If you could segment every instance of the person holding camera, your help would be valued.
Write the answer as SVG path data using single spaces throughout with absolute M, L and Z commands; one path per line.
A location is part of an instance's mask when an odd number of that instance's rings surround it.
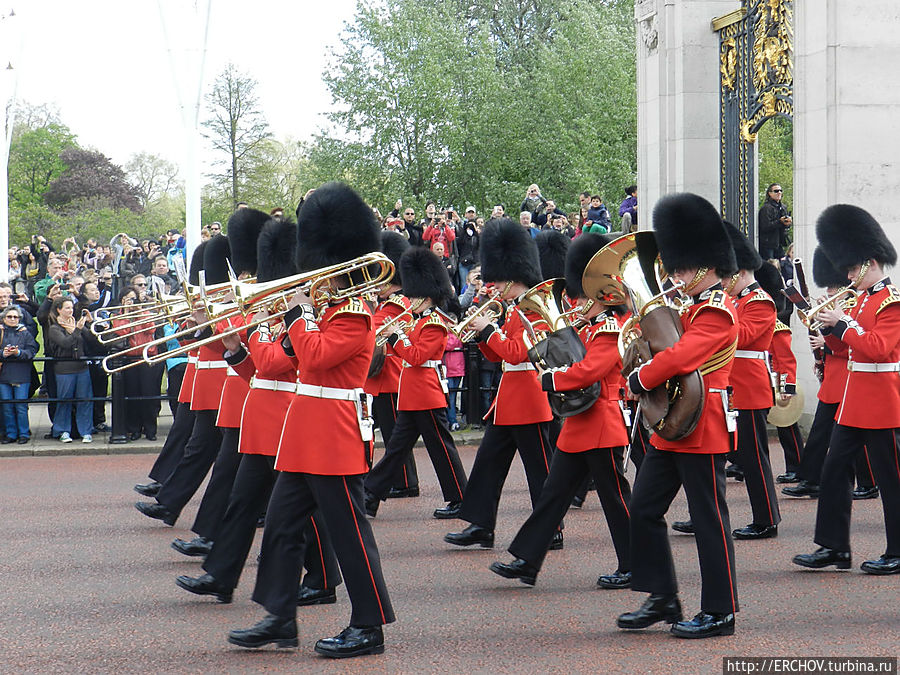
M 774 183 L 767 186 L 766 199 L 758 214 L 758 248 L 760 255 L 764 260 L 779 259 L 784 256 L 784 247 L 788 242 L 788 230 L 792 224 L 792 219 L 782 201 L 783 190 L 780 184 Z
M 30 390 L 32 361 L 38 350 L 38 346 L 36 340 L 21 322 L 22 316 L 21 311 L 14 305 L 8 305 L 2 312 L 2 323 L 0 323 L 0 384 L 0 400 L 4 401 L 3 412 L 5 433 L 4 444 L 15 442 L 22 444 L 28 443 L 31 434 L 29 424 L 27 400 L 30 396 Z
M 77 321 L 74 315 L 75 303 L 72 297 L 62 295 L 53 301 L 49 316 L 49 330 L 47 336 L 47 348 L 57 361 L 52 365 L 55 372 L 56 396 L 60 399 L 53 416 L 52 435 L 64 443 L 71 443 L 71 423 L 72 399 L 90 399 L 92 395 L 91 381 L 87 364 L 83 361 L 86 326 L 91 319 L 90 313 L 84 309 Z M 77 429 L 84 443 L 92 443 L 92 405 L 90 400 L 75 402 L 75 414 Z
M 53 257 L 48 259 L 46 269 L 46 276 L 42 279 L 36 282 L 34 286 L 34 296 L 35 300 L 38 305 L 42 304 L 47 297 L 49 289 L 53 286 L 67 283 L 66 272 L 61 262 L 57 258 Z

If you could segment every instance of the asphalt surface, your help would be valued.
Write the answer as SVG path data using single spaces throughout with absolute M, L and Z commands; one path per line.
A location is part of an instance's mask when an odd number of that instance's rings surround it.
M 0 673 L 181 673 L 303 672 L 394 673 L 722 673 L 722 656 L 896 656 L 900 639 L 900 576 L 876 577 L 860 573 L 858 563 L 883 553 L 884 535 L 880 501 L 853 502 L 854 570 L 847 572 L 802 570 L 789 563 L 792 554 L 811 551 L 816 501 L 781 499 L 783 521 L 778 539 L 735 543 L 741 608 L 735 636 L 696 641 L 675 639 L 660 625 L 631 634 L 615 629 L 615 616 L 640 606 L 644 594 L 597 589 L 595 578 L 616 568 L 611 543 L 596 495 L 590 495 L 584 509 L 570 512 L 566 520 L 564 551 L 550 552 L 534 589 L 494 575 L 487 568 L 491 561 L 511 558 L 504 550 L 531 509 L 521 464 L 514 463 L 501 504 L 495 550 L 459 550 L 441 541 L 444 533 L 462 528 L 461 521 L 434 521 L 429 514 L 442 500 L 424 449 L 417 452 L 423 496 L 384 503 L 373 524 L 398 622 L 385 628 L 386 653 L 337 662 L 317 657 L 312 648 L 316 639 L 338 633 L 347 623 L 350 611 L 345 589 L 339 587 L 337 604 L 298 609 L 299 650 L 241 650 L 225 643 L 227 630 L 252 626 L 265 612 L 249 600 L 256 572 L 257 540 L 231 606 L 188 594 L 173 584 L 177 574 L 201 574 L 197 559 L 184 558 L 168 546 L 175 536 L 188 537 L 197 498 L 172 529 L 135 511 L 132 484 L 144 481 L 153 458 L 149 455 L 10 457 L 0 459 Z M 686 615 L 699 610 L 699 574 L 693 537 L 674 534 L 672 540 Z M 728 482 L 733 527 L 749 523 L 750 511 L 743 484 Z M 686 517 L 681 495 L 670 510 L 669 521 Z M 474 447 L 460 449 L 467 468 L 472 465 Z M 780 470 L 780 447 L 772 450 Z

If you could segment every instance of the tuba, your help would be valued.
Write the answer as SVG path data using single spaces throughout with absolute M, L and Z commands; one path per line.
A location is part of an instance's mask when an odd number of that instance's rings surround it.
M 640 231 L 617 238 L 595 254 L 586 267 L 582 280 L 586 296 L 608 305 L 625 304 L 633 313 L 622 327 L 619 338 L 619 349 L 623 364 L 623 375 L 627 376 L 636 368 L 650 360 L 653 355 L 675 344 L 682 334 L 680 311 L 684 307 L 673 298 L 675 286 L 667 283 L 668 277 L 661 263 L 655 238 L 651 231 Z M 705 389 L 699 369 L 690 373 L 671 378 L 665 383 L 641 396 L 640 405 L 643 423 L 663 439 L 675 441 L 692 433 L 700 419 L 705 397 Z

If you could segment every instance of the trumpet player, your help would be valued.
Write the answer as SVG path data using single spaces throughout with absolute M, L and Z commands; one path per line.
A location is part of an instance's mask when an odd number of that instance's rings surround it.
M 481 351 L 488 360 L 502 363 L 502 373 L 496 396 L 486 417 L 488 422 L 474 462 L 458 518 L 470 523 L 464 530 L 445 534 L 444 541 L 459 546 L 477 545 L 492 549 L 499 500 L 504 483 L 517 450 L 524 466 L 532 505 L 536 506 L 548 473 L 552 448 L 550 437 L 552 414 L 546 393 L 542 390 L 536 369 L 529 359 L 524 339 L 525 324 L 516 303 L 529 289 L 543 282 L 537 246 L 527 229 L 505 217 L 488 221 L 482 234 L 481 253 L 482 276 L 486 283 L 492 284 L 499 300 L 509 302 L 502 329 L 498 326 L 495 319 L 483 313 L 471 320 L 471 327 L 477 334 Z M 528 310 L 526 317 L 537 331 L 546 331 L 550 329 L 539 315 Z M 562 530 L 555 534 L 551 548 L 563 548 Z
M 900 292 L 885 273 L 885 267 L 897 264 L 896 250 L 872 215 L 857 206 L 841 204 L 826 208 L 817 220 L 816 233 L 822 250 L 836 269 L 846 274 L 851 286 L 862 291 L 855 306 L 849 309 L 834 307 L 819 311 L 816 318 L 823 324 L 826 344 L 834 348 L 844 345 L 848 347 L 847 378 L 843 397 L 838 407 L 829 449 L 822 470 L 814 540 L 819 547 L 815 552 L 793 556 L 793 563 L 804 567 L 821 568 L 833 565 L 839 569 L 848 569 L 852 565 L 850 543 L 852 464 L 865 445 L 881 492 L 886 536 L 886 550 L 879 558 L 861 563 L 862 571 L 875 575 L 900 574 L 900 454 L 898 450 L 898 429 L 900 425 L 900 318 Z
M 737 268 L 729 238 L 716 208 L 698 195 L 682 194 L 662 198 L 654 208 L 653 221 L 659 253 L 666 270 L 685 285 L 683 291 L 695 301 L 681 317 L 683 333 L 676 343 L 627 375 L 627 392 L 634 399 L 673 378 L 699 369 L 708 392 L 698 424 L 692 434 L 670 442 L 655 434 L 636 476 L 630 501 L 632 590 L 651 593 L 639 609 L 618 616 L 617 625 L 623 629 L 642 629 L 661 621 L 673 624 L 671 631 L 676 637 L 699 638 L 733 634 L 738 603 L 733 547 L 725 491 L 725 457 L 730 448 L 732 425 L 728 401 L 728 383 L 738 331 L 735 304 L 722 288 L 722 278 L 729 278 Z M 685 492 L 694 525 L 701 575 L 701 611 L 691 620 L 683 621 L 672 555 L 664 516 L 681 486 Z
M 548 476 L 532 513 L 522 526 L 508 549 L 515 558 L 511 563 L 495 562 L 489 567 L 494 573 L 507 578 L 517 578 L 526 584 L 533 585 L 558 527 L 585 475 L 592 476 L 611 533 L 618 564 L 614 572 L 600 576 L 597 583 L 601 588 L 620 589 L 630 586 L 631 570 L 628 503 L 631 495 L 630 485 L 624 474 L 624 450 L 629 441 L 623 414 L 623 403 L 619 396 L 622 385 L 622 363 L 616 346 L 624 307 L 608 307 L 585 297 L 581 282 L 584 270 L 593 255 L 613 238 L 604 235 L 585 233 L 571 244 L 566 257 L 565 274 L 567 296 L 576 299 L 584 325 L 579 334 L 587 349 L 584 359 L 569 367 L 544 371 L 540 375 L 544 391 L 569 391 L 602 382 L 601 393 L 593 405 L 583 412 L 565 419 L 551 462 Z
M 407 332 L 398 322 L 388 334 L 388 343 L 403 362 L 399 383 L 398 416 L 383 458 L 371 470 L 365 480 L 367 515 L 375 518 L 381 500 L 385 499 L 393 481 L 417 440 L 421 436 L 436 472 L 447 505 L 434 511 L 434 517 L 440 519 L 456 517 L 466 484 L 466 475 L 447 422 L 447 385 L 441 360 L 445 349 L 449 327 L 437 308 L 455 296 L 448 274 L 441 260 L 428 250 L 421 247 L 412 247 L 400 258 L 400 269 L 403 292 L 409 299 L 415 319 L 414 325 Z
M 383 444 L 387 448 L 396 420 L 400 374 L 402 369 L 402 360 L 387 343 L 386 338 L 382 333 L 388 328 L 385 324 L 409 319 L 408 324 L 412 322 L 411 302 L 403 295 L 400 273 L 400 257 L 410 247 L 407 238 L 396 232 L 385 230 L 381 232 L 382 250 L 395 265 L 394 277 L 378 292 L 378 302 L 373 316 L 377 332 L 375 352 L 365 387 L 365 392 L 373 397 L 372 411 L 376 425 L 381 431 Z M 387 495 L 388 498 L 403 498 L 419 496 L 419 482 L 414 454 L 410 453 L 401 466 Z

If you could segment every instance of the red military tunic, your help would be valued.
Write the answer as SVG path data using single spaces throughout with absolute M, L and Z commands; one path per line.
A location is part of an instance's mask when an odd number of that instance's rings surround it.
M 198 360 L 197 350 L 190 350 L 187 355 L 187 362 L 181 386 L 179 390 L 178 403 L 190 403 L 194 380 L 196 372 L 196 364 Z
M 448 329 L 446 325 L 436 312 L 426 311 L 416 322 L 409 334 L 392 341 L 394 352 L 404 360 L 399 382 L 398 411 L 442 409 L 448 405 L 446 385 L 441 359 L 446 348 Z
M 824 363 L 824 375 L 818 391 L 818 399 L 824 403 L 835 404 L 841 401 L 845 390 L 848 373 L 847 364 L 849 351 L 846 344 L 838 340 L 826 340 Z
M 773 371 L 779 376 L 779 381 L 783 393 L 792 394 L 796 393 L 796 358 L 791 348 L 792 336 L 790 327 L 776 320 L 774 332 L 769 350 L 772 360 Z
M 740 294 L 736 302 L 739 327 L 737 350 L 732 370 L 730 383 L 733 388 L 733 408 L 740 410 L 769 409 L 774 402 L 770 375 L 765 355 L 771 343 L 777 317 L 775 304 L 771 297 L 754 282 L 747 286 Z
M 293 399 L 297 376 L 297 360 L 286 353 L 282 345 L 280 334 L 273 340 L 271 330 L 254 330 L 248 341 L 249 354 L 237 364 L 232 364 L 235 371 L 251 386 L 243 405 L 238 450 L 245 454 L 276 455 L 288 408 Z
M 690 453 L 724 454 L 731 450 L 731 437 L 726 425 L 725 410 L 721 394 L 715 390 L 726 390 L 734 361 L 731 356 L 738 338 L 737 310 L 731 298 L 723 291 L 710 289 L 698 295 L 694 303 L 681 317 L 683 335 L 673 346 L 658 353 L 638 371 L 641 386 L 648 390 L 654 389 L 672 377 L 701 369 L 720 367 L 704 374 L 703 379 L 707 392 L 706 399 L 700 419 L 695 430 L 689 435 L 677 441 L 668 441 L 655 434 L 650 438 L 653 446 L 661 450 Z
M 287 413 L 277 455 L 275 468 L 280 471 L 300 472 L 321 475 L 349 475 L 362 474 L 368 472 L 371 443 L 362 440 L 357 410 L 374 349 L 374 335 L 371 310 L 360 300 L 353 298 L 327 307 L 318 314 L 318 321 L 312 318 L 308 306 L 291 311 L 286 317 L 291 345 L 299 363 L 299 383 L 320 389 L 325 394 L 328 387 L 336 396 L 345 391 L 346 398 L 328 398 L 299 393 L 292 400 Z
M 249 391 L 249 387 L 247 381 L 240 377 L 233 368 L 229 367 L 226 370 L 226 377 L 222 390 L 219 405 L 216 426 L 223 428 L 241 428 L 241 414 L 245 400 Z M 239 315 L 230 321 L 233 326 L 241 326 L 246 324 L 246 318 Z M 229 327 L 229 322 L 223 321 L 217 325 L 217 332 L 222 332 Z
M 502 330 L 491 324 L 481 332 L 479 347 L 486 358 L 495 362 L 503 362 L 503 371 L 497 393 L 485 419 L 492 414 L 494 425 L 519 425 L 546 422 L 553 418 L 547 395 L 542 389 L 536 370 L 529 360 L 523 337 L 525 329 L 515 305 L 507 309 L 505 323 Z M 547 326 L 539 316 L 531 312 L 525 312 L 526 318 L 531 321 L 537 331 L 547 330 Z
M 399 383 L 402 365 L 402 359 L 398 357 L 390 345 L 386 343 L 384 364 L 379 374 L 368 378 L 364 388 L 367 393 L 374 396 L 384 393 L 397 393 L 399 389 Z M 410 302 L 405 296 L 395 293 L 378 305 L 374 315 L 374 325 L 377 330 L 380 326 L 409 308 Z
M 835 418 L 838 424 L 865 429 L 884 429 L 900 427 L 900 379 L 896 367 L 900 359 L 900 291 L 886 278 L 868 289 L 858 297 L 858 303 L 848 311 L 850 319 L 839 321 L 825 341 L 835 349 L 839 340 L 849 346 L 848 374 L 844 392 Z M 880 367 L 881 372 L 870 372 Z
M 606 448 L 628 445 L 629 439 L 622 412 L 620 390 L 624 383 L 621 373 L 622 364 L 617 347 L 617 342 L 620 325 L 613 315 L 599 314 L 592 325 L 585 326 L 578 332 L 587 349 L 586 357 L 573 365 L 549 372 L 547 376 L 552 377 L 552 391 L 567 391 L 585 388 L 597 382 L 601 382 L 601 391 L 598 399 L 589 409 L 577 415 L 565 418 L 556 446 L 560 451 L 572 453 L 583 452 L 598 448 Z

